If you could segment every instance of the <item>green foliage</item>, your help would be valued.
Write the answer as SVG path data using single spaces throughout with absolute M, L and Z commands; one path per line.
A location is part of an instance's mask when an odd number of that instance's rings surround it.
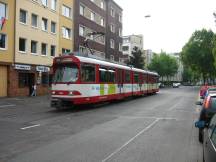
M 183 82 L 191 83 L 195 82 L 199 80 L 199 73 L 198 73 L 194 71 L 189 67 L 188 66 L 184 66 L 183 75 L 182 73 Z
M 127 64 L 130 65 L 134 66 L 135 68 L 144 69 L 144 58 L 143 53 L 138 47 L 134 47 L 133 51 L 132 52 L 133 58 L 132 56 Z
M 214 34 L 211 30 L 207 31 L 206 29 L 202 29 L 201 31 L 195 31 L 192 35 L 188 42 L 185 45 L 182 50 L 181 54 L 181 58 L 183 62 L 184 65 L 190 68 L 194 72 L 202 74 L 202 76 L 205 83 L 206 78 L 209 77 L 211 78 L 215 73 L 214 60 L 213 55 L 214 39 L 213 41 L 214 35 Z
M 173 76 L 177 73 L 178 67 L 177 60 L 173 57 L 169 55 L 168 55 L 164 52 L 159 53 L 161 54 L 156 54 L 154 55 L 152 60 L 148 67 L 149 70 L 152 70 L 157 72 L 162 78 L 162 80 L 165 75 L 167 78 Z

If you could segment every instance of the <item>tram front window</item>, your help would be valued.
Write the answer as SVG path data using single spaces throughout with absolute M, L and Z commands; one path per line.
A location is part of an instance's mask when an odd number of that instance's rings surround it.
M 66 66 L 61 66 L 57 67 L 56 71 L 55 72 L 53 81 L 54 83 L 59 82 L 66 82 L 64 83 L 76 82 L 78 79 L 78 67 L 75 65 L 70 65 Z

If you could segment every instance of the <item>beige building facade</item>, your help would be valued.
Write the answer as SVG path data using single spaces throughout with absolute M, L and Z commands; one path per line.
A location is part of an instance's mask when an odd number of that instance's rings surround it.
M 8 89 L 9 91 L 8 85 L 9 67 L 13 64 L 14 60 L 14 26 L 15 6 L 15 1 L 11 0 L 0 0 L 0 97 L 4 97 L 8 95 Z
M 59 43 L 59 1 L 55 0 L 16 0 L 15 8 L 16 15 L 15 20 L 15 41 L 14 62 L 13 66 L 11 66 L 9 74 L 10 74 L 9 78 L 14 81 L 9 85 L 9 96 L 24 96 L 32 94 L 33 86 L 36 85 L 37 93 L 39 95 L 48 93 L 50 76 L 49 75 L 52 63 L 54 57 L 58 55 Z
M 72 51 L 73 51 L 74 43 L 73 39 L 74 37 L 73 29 L 74 29 L 73 17 L 74 7 L 74 0 L 62 0 L 60 1 L 59 2 L 59 34 L 60 32 L 59 39 L 59 44 L 58 53 L 61 54 L 68 53 Z

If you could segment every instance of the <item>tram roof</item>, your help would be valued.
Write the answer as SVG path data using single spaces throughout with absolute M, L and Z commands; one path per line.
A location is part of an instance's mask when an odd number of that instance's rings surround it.
M 85 57 L 81 56 L 74 56 L 76 57 L 82 62 L 88 63 L 97 64 L 105 66 L 118 68 L 126 70 L 130 70 L 132 69 L 134 71 L 144 73 L 158 76 L 158 74 L 157 73 L 144 70 L 135 68 L 132 67 L 132 68 L 128 66 L 122 65 L 117 64 L 105 61 L 92 58 Z

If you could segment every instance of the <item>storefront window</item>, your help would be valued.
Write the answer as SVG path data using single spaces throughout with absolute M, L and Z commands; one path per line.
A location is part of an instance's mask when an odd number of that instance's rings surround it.
M 48 73 L 42 73 L 42 84 L 47 85 L 49 84 L 49 77 Z
M 19 73 L 19 77 L 18 75 L 19 81 L 19 86 L 20 88 L 25 87 L 29 85 L 28 82 L 29 84 L 29 77 L 28 73 Z

